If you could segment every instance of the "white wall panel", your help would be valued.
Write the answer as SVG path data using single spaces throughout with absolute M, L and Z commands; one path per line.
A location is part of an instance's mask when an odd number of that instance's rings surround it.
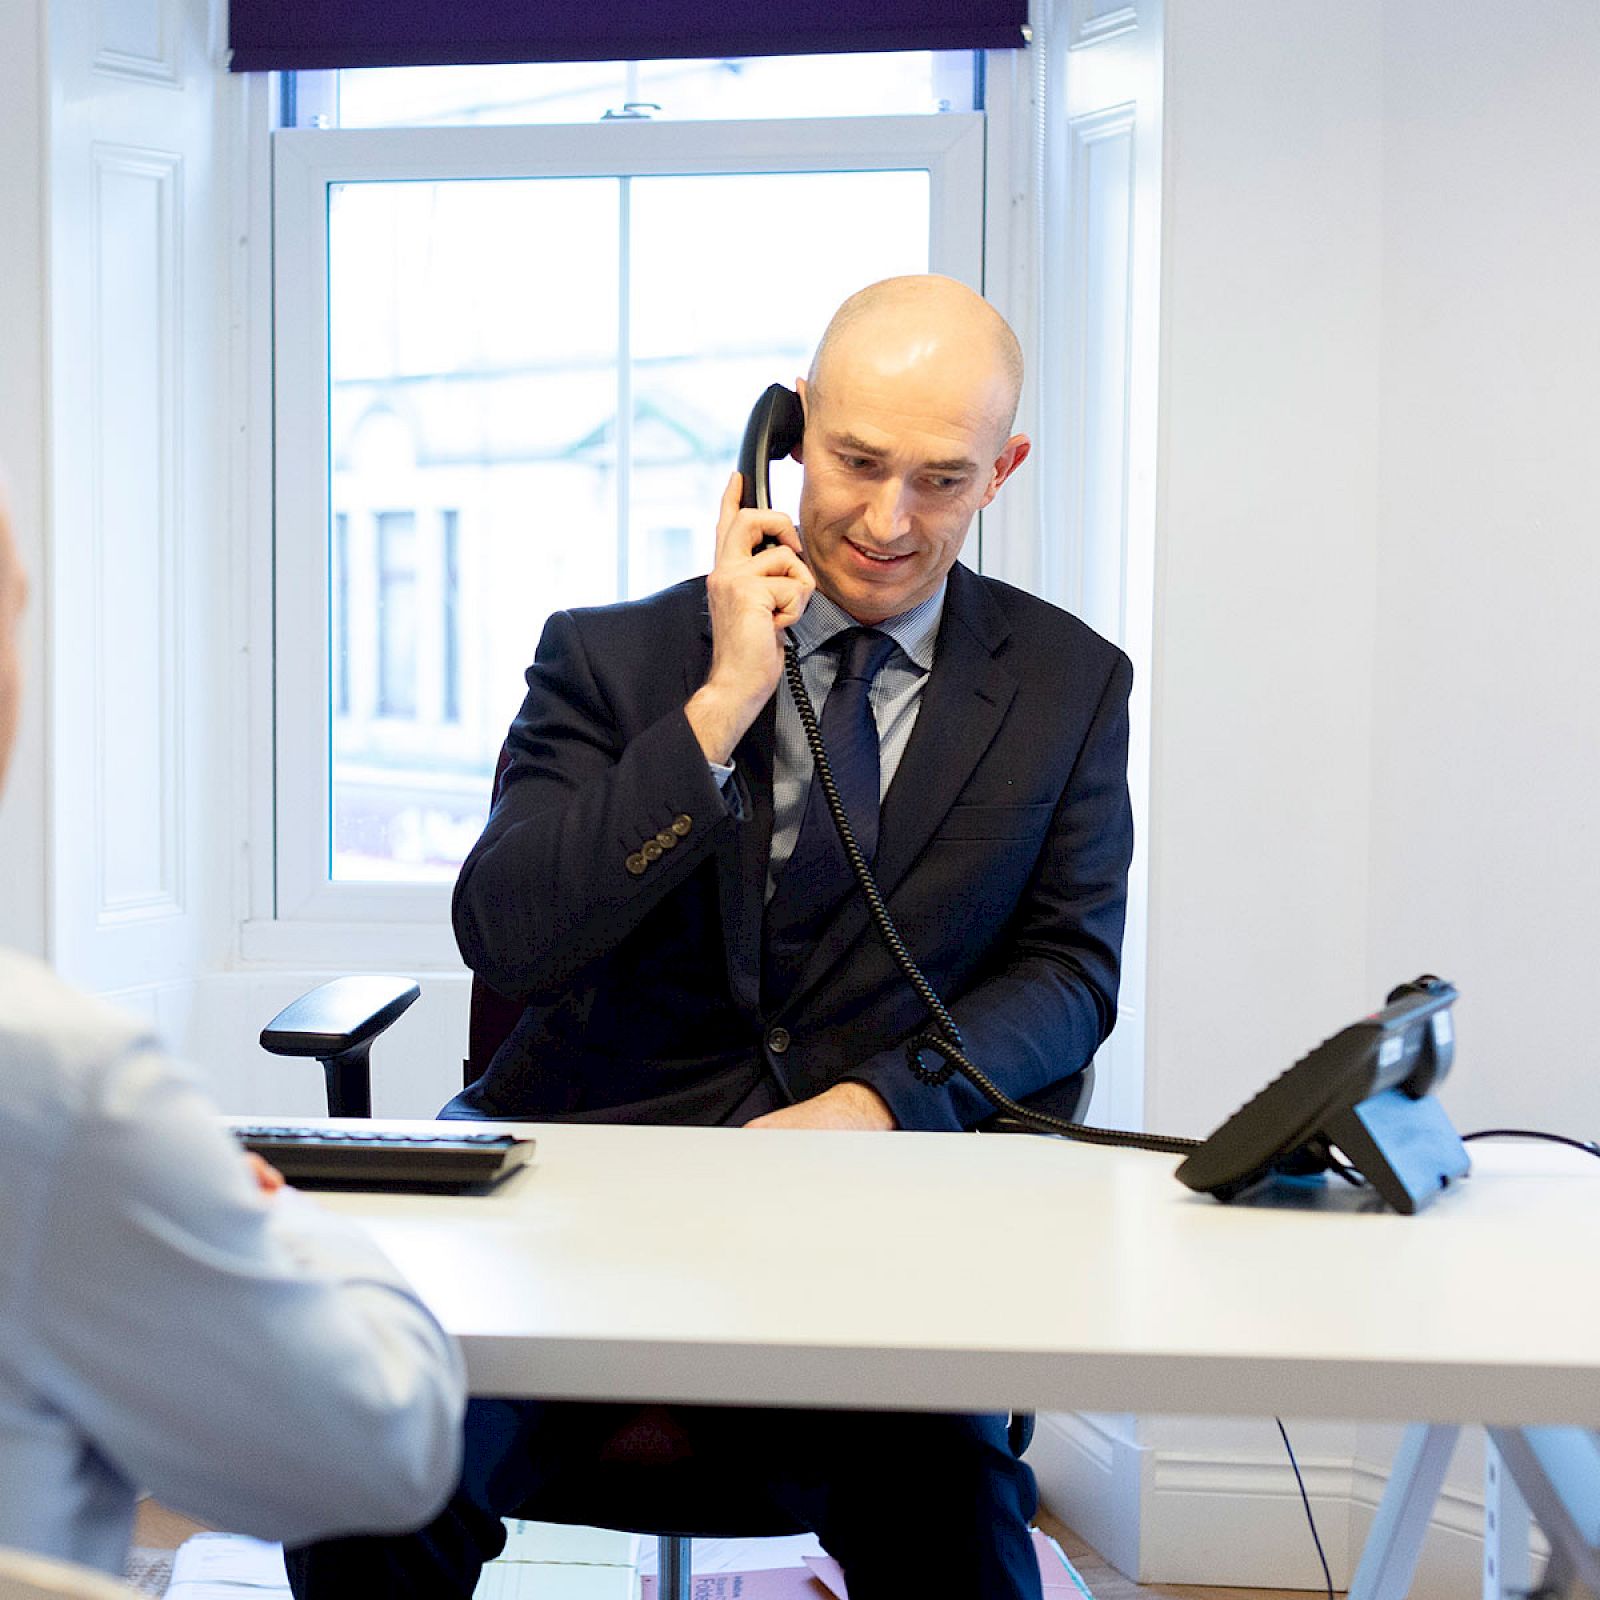
M 1118 1024 L 1099 1060 L 1093 1118 L 1117 1126 L 1139 1126 L 1144 1118 L 1147 837 L 1155 545 L 1156 392 L 1159 352 L 1162 134 L 1160 5 L 1144 0 L 1118 25 L 1088 36 L 1085 24 L 1112 19 L 1115 7 L 1062 1 L 1037 18 L 1042 60 L 1041 241 L 1038 473 L 1044 516 L 1037 588 L 1123 647 L 1134 661 L 1129 763 L 1136 843 L 1130 882 Z
M 1074 50 L 1103 43 L 1140 26 L 1138 7 L 1127 0 L 1069 0 L 1069 48 Z
M 97 0 L 94 10 L 95 30 L 94 70 L 100 73 L 172 84 L 179 80 L 178 43 L 180 35 L 176 0 Z
M 1128 404 L 1132 342 L 1132 247 L 1135 113 L 1133 107 L 1118 107 L 1070 122 L 1073 252 L 1067 271 L 1077 290 L 1077 311 L 1070 337 L 1070 412 L 1074 433 L 1068 456 L 1069 483 L 1075 485 L 1068 545 L 1078 553 L 1078 613 L 1113 640 L 1125 638 L 1128 519 Z
M 175 154 L 102 146 L 93 151 L 92 329 L 89 432 L 93 448 L 92 545 L 94 693 L 93 742 L 98 764 L 93 794 L 98 868 L 98 915 L 102 921 L 125 921 L 181 912 L 183 661 L 178 583 L 182 532 L 177 484 L 180 373 L 176 349 L 181 301 L 178 226 L 181 162 Z
M 226 726 L 220 693 L 228 617 L 225 505 L 227 312 L 221 220 L 226 214 L 216 121 L 226 79 L 210 62 L 208 0 L 132 0 L 126 5 L 42 0 L 48 11 L 50 110 L 48 153 L 49 279 L 49 723 L 52 745 L 48 849 L 52 956 L 65 977 L 93 989 L 122 990 L 191 980 L 226 947 Z

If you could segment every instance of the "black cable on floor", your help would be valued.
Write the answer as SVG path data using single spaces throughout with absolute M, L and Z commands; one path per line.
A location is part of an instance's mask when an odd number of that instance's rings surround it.
M 1280 1418 L 1274 1419 L 1288 1455 L 1295 1476 L 1305 1513 L 1324 1576 L 1327 1600 L 1335 1600 L 1330 1571 L 1316 1525 L 1309 1499 L 1294 1452 L 1285 1428 Z

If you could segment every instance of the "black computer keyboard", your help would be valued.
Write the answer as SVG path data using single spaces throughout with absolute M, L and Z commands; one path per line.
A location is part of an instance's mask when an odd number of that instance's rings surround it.
M 465 1128 L 434 1132 L 369 1129 L 347 1123 L 309 1126 L 234 1123 L 230 1130 L 245 1148 L 259 1154 L 297 1187 L 452 1192 L 491 1186 L 530 1160 L 535 1142 L 531 1137 Z

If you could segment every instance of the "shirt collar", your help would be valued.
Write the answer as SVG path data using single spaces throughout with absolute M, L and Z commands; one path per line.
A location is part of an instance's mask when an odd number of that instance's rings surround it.
M 913 664 L 925 672 L 930 672 L 948 583 L 947 578 L 928 599 L 907 611 L 874 625 L 880 631 L 890 636 Z M 814 592 L 804 613 L 788 630 L 802 660 L 843 631 L 859 624 L 819 590 Z

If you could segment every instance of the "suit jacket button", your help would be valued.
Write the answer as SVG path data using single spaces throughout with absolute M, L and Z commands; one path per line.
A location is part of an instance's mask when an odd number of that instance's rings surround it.
M 662 847 L 652 838 L 645 841 L 640 848 L 640 853 L 646 862 L 658 861 L 663 853 Z
M 670 831 L 680 839 L 688 835 L 692 827 L 692 818 L 687 814 L 681 814 L 674 818 L 670 825 Z
M 667 829 L 663 829 L 655 835 L 655 841 L 664 851 L 675 848 L 679 841 L 678 836 Z
M 779 1026 L 771 1029 L 767 1037 L 767 1044 L 772 1053 L 780 1055 L 786 1053 L 791 1043 L 791 1036 L 787 1029 Z
M 626 871 L 635 876 L 639 876 L 646 870 L 648 863 L 642 853 L 635 852 L 627 856 L 625 863 Z

